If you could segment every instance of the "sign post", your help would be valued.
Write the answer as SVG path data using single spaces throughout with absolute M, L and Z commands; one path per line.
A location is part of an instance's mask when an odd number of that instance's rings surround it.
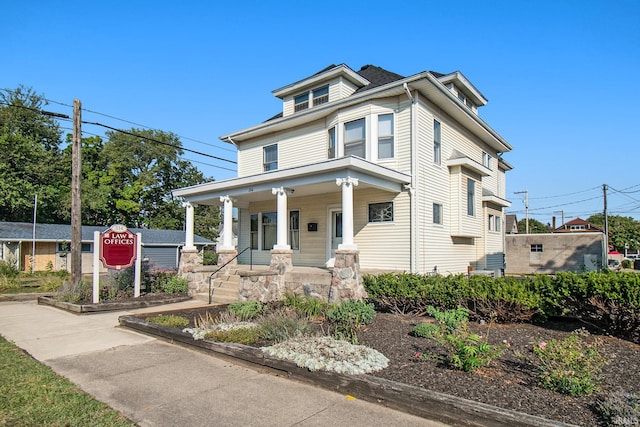
M 94 235 L 94 265 L 93 288 L 93 303 L 99 303 L 99 269 L 97 261 L 98 245 L 99 243 L 99 258 L 102 262 L 104 267 L 108 269 L 114 269 L 119 271 L 133 266 L 135 261 L 134 297 L 140 297 L 140 289 L 141 263 L 138 261 L 141 257 L 137 255 L 141 252 L 141 233 L 134 234 L 124 225 L 117 224 L 112 226 L 103 233 L 96 232 Z

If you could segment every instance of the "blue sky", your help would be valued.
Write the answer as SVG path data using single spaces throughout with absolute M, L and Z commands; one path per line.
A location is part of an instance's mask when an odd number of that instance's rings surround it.
M 431 69 L 443 73 L 459 70 L 490 100 L 479 115 L 515 148 L 504 157 L 516 168 L 507 177 L 507 197 L 513 202 L 509 211 L 524 217 L 524 196 L 513 192 L 528 190 L 530 217 L 549 223 L 552 215 L 584 218 L 603 210 L 602 184 L 608 184 L 608 212 L 640 219 L 639 135 L 635 128 L 640 121 L 640 1 L 547 0 L 531 1 L 341 1 L 307 2 L 111 1 L 93 2 L 32 0 L 3 4 L 0 40 L 3 61 L 0 70 L 0 88 L 13 89 L 22 84 L 52 100 L 47 109 L 71 115 L 73 99 L 81 99 L 84 119 L 126 129 L 137 126 L 115 118 L 179 134 L 185 147 L 235 161 L 235 152 L 217 137 L 260 123 L 281 110 L 281 103 L 270 91 L 315 73 L 330 64 L 344 63 L 356 70 L 369 63 L 406 76 Z M 234 165 L 185 152 L 185 158 L 215 166 L 193 163 L 207 175 L 219 180 L 235 177 Z M 85 125 L 82 131 L 103 135 L 103 129 Z

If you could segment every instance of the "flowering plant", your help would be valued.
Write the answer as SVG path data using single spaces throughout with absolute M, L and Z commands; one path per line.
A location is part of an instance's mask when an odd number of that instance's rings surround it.
M 584 330 L 579 330 L 562 340 L 551 340 L 547 342 L 542 341 L 535 344 L 533 350 L 539 361 L 538 365 L 540 385 L 549 389 L 574 396 L 580 396 L 587 395 L 598 389 L 596 383 L 601 370 L 606 362 L 605 358 L 598 351 L 599 342 L 596 338 L 590 343 L 585 340 L 590 335 Z

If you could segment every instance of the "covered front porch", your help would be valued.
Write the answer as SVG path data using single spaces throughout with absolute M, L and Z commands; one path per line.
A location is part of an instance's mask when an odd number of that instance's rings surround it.
M 351 290 L 346 294 L 361 295 L 361 279 L 359 261 L 360 251 L 355 238 L 359 231 L 356 226 L 364 221 L 356 221 L 355 214 L 366 215 L 364 205 L 373 200 L 392 200 L 399 194 L 408 192 L 405 187 L 411 182 L 408 175 L 377 165 L 356 157 L 347 157 L 305 166 L 199 185 L 174 191 L 174 195 L 184 198 L 186 211 L 186 246 L 182 253 L 192 250 L 194 223 L 193 207 L 198 204 L 220 205 L 223 212 L 223 242 L 218 248 L 218 263 L 233 266 L 239 262 L 245 264 L 267 265 L 281 276 L 293 270 L 294 266 L 321 267 L 331 269 L 333 276 L 333 285 Z M 237 209 L 238 233 L 238 247 L 233 246 L 231 227 L 234 220 L 234 209 Z M 246 249 L 237 259 L 237 253 Z

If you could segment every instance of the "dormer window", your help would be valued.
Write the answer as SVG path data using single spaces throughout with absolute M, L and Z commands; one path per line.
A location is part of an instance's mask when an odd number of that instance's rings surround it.
M 327 86 L 323 86 L 323 87 L 316 89 L 312 91 L 313 97 L 313 106 L 319 105 L 325 103 L 329 102 L 329 87 Z
M 299 95 L 294 98 L 294 111 L 296 112 L 309 108 L 309 94 L 310 93 L 306 92 L 303 94 Z
M 314 106 L 326 103 L 329 101 L 329 86 L 328 85 L 321 87 L 294 97 L 294 112 L 296 112 L 304 110 Z M 310 94 L 311 96 L 311 104 L 310 101 Z

